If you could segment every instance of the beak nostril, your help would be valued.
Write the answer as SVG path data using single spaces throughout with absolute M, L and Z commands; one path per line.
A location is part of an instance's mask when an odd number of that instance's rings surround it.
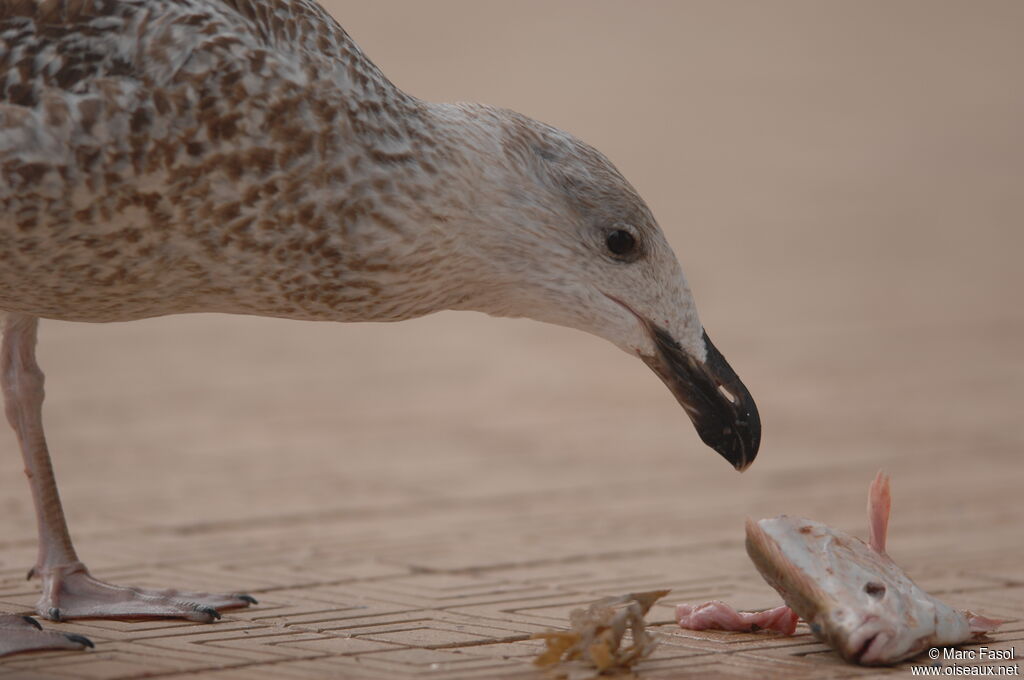
M 731 392 L 723 385 L 719 385 L 718 390 L 724 397 L 734 405 L 738 403 L 736 396 Z

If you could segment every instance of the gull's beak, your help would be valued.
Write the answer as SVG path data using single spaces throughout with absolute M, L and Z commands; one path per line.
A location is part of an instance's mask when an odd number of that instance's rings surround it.
M 749 392 L 718 350 L 713 346 L 705 331 L 703 337 L 706 348 L 706 360 L 702 363 L 686 353 L 667 331 L 648 321 L 644 321 L 657 349 L 656 355 L 641 357 L 665 383 L 686 411 L 702 440 L 726 459 L 739 471 L 743 471 L 754 461 L 760 444 L 761 428 L 758 410 Z

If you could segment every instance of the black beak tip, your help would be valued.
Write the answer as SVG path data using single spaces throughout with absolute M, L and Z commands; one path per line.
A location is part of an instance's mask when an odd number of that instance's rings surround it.
M 742 472 L 752 465 L 757 455 L 760 442 L 760 425 L 755 414 L 746 414 L 750 420 L 740 419 L 734 424 L 721 428 L 716 428 L 712 431 L 702 428 L 698 430 L 702 440 L 730 463 L 737 471 Z
M 743 411 L 735 420 L 729 421 L 714 417 L 706 419 L 694 418 L 694 424 L 701 439 L 740 472 L 753 465 L 761 444 L 761 421 L 756 411 Z

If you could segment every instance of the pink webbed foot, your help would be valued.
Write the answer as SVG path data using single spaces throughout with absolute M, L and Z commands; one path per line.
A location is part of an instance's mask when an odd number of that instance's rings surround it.
M 173 590 L 155 590 L 109 584 L 92 577 L 80 562 L 69 566 L 49 570 L 40 574 L 43 581 L 43 593 L 37 605 L 37 611 L 41 616 L 55 621 L 76 618 L 181 618 L 201 622 L 209 622 L 220 618 L 219 609 L 246 607 L 257 602 L 247 594 L 212 594 Z
M 95 646 L 88 638 L 78 635 L 43 630 L 39 623 L 30 617 L 13 615 L 0 614 L 0 656 L 30 651 L 51 650 L 63 649 L 78 650 Z
M 700 605 L 678 604 L 676 612 L 676 620 L 682 628 L 693 630 L 723 630 L 739 632 L 752 632 L 764 629 L 773 630 L 786 635 L 794 635 L 799 617 L 786 605 L 767 610 L 754 612 L 741 612 L 720 601 L 712 601 Z

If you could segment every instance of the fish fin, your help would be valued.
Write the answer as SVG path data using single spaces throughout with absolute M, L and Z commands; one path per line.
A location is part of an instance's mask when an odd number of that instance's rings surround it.
M 891 497 L 889 477 L 880 469 L 869 489 L 869 496 L 867 509 L 869 522 L 869 546 L 879 553 L 885 554 L 885 549 L 888 523 L 891 509 Z
M 1006 620 L 995 619 L 976 614 L 970 611 L 963 611 L 968 620 L 970 627 L 970 632 L 975 633 L 984 633 L 992 631 L 1001 625 L 1007 622 Z

